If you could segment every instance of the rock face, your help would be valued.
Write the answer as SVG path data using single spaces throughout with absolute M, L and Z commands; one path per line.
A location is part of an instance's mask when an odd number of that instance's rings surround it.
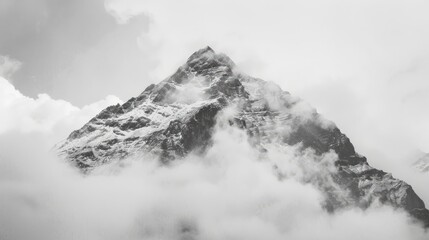
M 160 161 L 166 164 L 171 161 L 182 158 L 191 152 L 202 154 L 211 145 L 213 128 L 216 122 L 216 114 L 227 106 L 235 105 L 239 111 L 229 123 L 246 131 L 253 145 L 262 152 L 267 151 L 266 146 L 275 143 L 282 145 L 298 145 L 303 151 L 309 147 L 318 155 L 333 151 L 338 155 L 335 165 L 337 170 L 332 179 L 344 190 L 343 198 L 328 188 L 324 190 L 328 197 L 326 208 L 331 211 L 341 207 L 356 206 L 364 208 L 376 201 L 406 210 L 427 227 L 429 226 L 429 212 L 422 201 L 408 184 L 392 177 L 392 175 L 372 167 L 368 164 L 367 159 L 357 153 L 349 139 L 331 122 L 324 119 L 314 110 L 300 100 L 281 90 L 277 85 L 236 72 L 232 60 L 224 54 L 217 54 L 209 46 L 192 54 L 184 65 L 172 75 L 158 84 L 149 86 L 138 96 L 132 98 L 122 105 L 111 106 L 103 110 L 80 129 L 71 133 L 68 138 L 57 146 L 59 153 L 85 173 L 89 173 L 99 166 L 131 156 L 137 157 L 141 154 L 149 153 L 159 156 Z

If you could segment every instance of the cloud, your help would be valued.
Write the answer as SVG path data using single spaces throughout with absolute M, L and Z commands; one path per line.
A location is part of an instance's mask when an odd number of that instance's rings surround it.
M 152 20 L 147 35 L 160 42 L 163 62 L 161 67 L 177 67 L 182 57 L 202 46 L 208 44 L 227 53 L 240 64 L 244 62 L 251 67 L 242 66 L 249 74 L 260 76 L 267 80 L 280 81 L 279 76 L 285 76 L 282 80 L 292 90 L 307 86 L 301 83 L 310 84 L 330 76 L 347 77 L 371 73 L 360 70 L 370 70 L 376 73 L 400 65 L 425 54 L 427 50 L 423 40 L 429 37 L 424 23 L 418 20 L 426 17 L 423 10 L 426 4 L 422 1 L 415 1 L 413 5 L 403 1 L 394 1 L 387 5 L 379 1 L 361 1 L 357 3 L 345 3 L 341 1 L 329 1 L 322 4 L 317 1 L 303 3 L 295 1 L 271 1 L 267 4 L 263 1 L 236 1 L 232 3 L 225 1 L 196 1 L 190 0 L 178 2 L 158 1 L 142 1 L 128 0 L 124 1 L 108 0 L 104 2 L 108 10 L 126 19 L 142 14 L 149 15 Z M 406 19 L 399 24 L 385 24 L 395 19 L 398 15 Z M 177 56 L 171 56 L 172 49 L 176 50 Z M 385 40 L 390 40 L 388 44 L 381 45 Z M 172 36 L 175 41 L 168 41 Z M 380 6 L 384 6 L 383 10 L 379 9 Z M 407 57 L 401 60 L 400 56 Z M 410 48 L 412 42 L 416 43 Z M 421 53 L 422 47 L 425 53 Z M 222 17 L 218 17 L 221 12 Z
M 429 48 L 426 43 L 429 39 L 428 16 L 425 11 L 429 6 L 425 1 L 382 1 L 370 1 L 348 2 L 333 0 L 323 2 L 315 1 L 233 1 L 165 1 L 105 0 L 109 14 L 113 12 L 124 21 L 133 19 L 141 13 L 152 20 L 147 32 L 141 35 L 138 41 L 156 42 L 157 50 L 152 54 L 160 60 L 152 75 L 159 80 L 171 73 L 194 51 L 206 45 L 212 46 L 216 51 L 225 52 L 237 63 L 238 70 L 257 77 L 277 83 L 284 90 L 307 101 L 328 119 L 332 120 L 353 142 L 357 151 L 366 156 L 373 166 L 391 172 L 406 180 L 411 180 L 412 174 L 402 174 L 404 168 L 408 168 L 416 151 L 429 152 L 428 126 L 429 116 L 427 109 L 429 102 L 429 59 Z M 295 110 L 308 112 L 304 103 Z M 417 192 L 428 191 L 424 189 Z
M 412 149 L 418 142 L 424 149 L 426 124 L 427 52 L 426 3 L 417 1 L 413 4 L 397 1 L 390 2 L 366 1 L 350 4 L 337 1 L 319 2 L 273 1 L 183 1 L 179 2 L 139 1 L 106 2 L 106 7 L 125 28 L 112 30 L 110 24 L 95 35 L 86 35 L 99 26 L 106 26 L 90 20 L 104 15 L 93 15 L 80 21 L 81 14 L 71 15 L 63 20 L 64 6 L 60 4 L 52 11 L 47 2 L 41 1 L 16 11 L 8 11 L 1 23 L 10 23 L 9 17 L 25 9 L 29 14 L 25 21 L 12 21 L 19 26 L 1 28 L 9 31 L 3 35 L 1 49 L 5 43 L 19 45 L 17 55 L 2 52 L 29 64 L 28 59 L 19 57 L 24 52 L 36 52 L 28 58 L 36 63 L 43 56 L 49 59 L 26 70 L 26 82 L 41 65 L 39 76 L 51 73 L 52 63 L 61 58 L 60 67 L 72 65 L 59 72 L 66 80 L 53 83 L 62 94 L 86 102 L 119 88 L 124 95 L 130 94 L 129 86 L 147 85 L 149 75 L 136 74 L 154 68 L 153 76 L 164 77 L 173 72 L 194 50 L 208 44 L 229 54 L 244 72 L 278 83 L 282 88 L 308 100 L 349 135 L 360 151 L 369 157 L 369 162 L 386 170 L 393 169 L 392 162 L 404 167 L 402 159 L 389 157 Z M 141 161 L 133 161 L 120 171 L 102 171 L 95 176 L 82 177 L 67 165 L 47 153 L 53 144 L 84 123 L 102 108 L 117 100 L 111 97 L 98 104 L 78 108 L 66 101 L 51 99 L 52 94 L 30 98 L 22 95 L 4 79 L 0 79 L 0 193 L 0 237 L 7 239 L 189 239 L 195 238 L 218 239 L 427 239 L 427 233 L 409 222 L 407 215 L 387 207 L 374 206 L 367 210 L 347 209 L 330 215 L 321 207 L 324 195 L 310 183 L 327 174 L 308 167 L 315 160 L 311 153 L 297 154 L 293 148 L 273 149 L 267 161 L 260 161 L 247 142 L 245 134 L 224 124 L 215 134 L 215 144 L 204 158 L 193 156 L 170 167 L 161 167 L 149 156 Z M 426 177 L 413 178 L 399 171 L 399 175 L 418 188 L 417 192 L 427 194 Z M 272 168 L 271 162 L 276 162 L 288 177 L 280 182 Z M 53 31 L 40 38 L 36 37 L 47 23 Z M 329 173 L 332 154 L 320 159 Z M 140 47 L 150 58 L 143 58 L 136 47 Z M 77 27 L 71 31 L 66 22 L 74 22 Z M 12 1 L 3 1 L 0 6 L 13 6 Z M 82 44 L 75 36 L 88 36 Z M 145 18 L 132 24 L 143 11 Z M 10 39 L 26 39 L 23 45 Z M 296 111 L 306 113 L 308 108 L 302 106 Z M 35 80 L 29 87 L 38 87 Z M 55 55 L 65 50 L 66 55 Z M 37 44 L 27 44 L 36 40 Z
M 181 85 L 176 87 L 175 90 L 168 94 L 166 101 L 169 102 L 174 103 L 174 102 L 187 104 L 194 103 L 198 101 L 207 100 L 209 96 L 204 92 L 208 87 L 210 82 L 202 77 L 191 76 L 185 83 Z
M 36 131 L 23 131 L 17 125 L 8 131 L 0 133 L 0 190 L 2 197 L 0 208 L 0 232 L 2 239 L 166 239 L 323 239 L 390 239 L 398 237 L 402 239 L 425 239 L 428 235 L 420 227 L 412 224 L 405 213 L 396 211 L 388 207 L 375 206 L 365 211 L 357 209 L 345 209 L 334 214 L 327 213 L 322 206 L 324 194 L 311 183 L 313 178 L 336 170 L 329 167 L 337 156 L 331 153 L 319 158 L 310 152 L 298 153 L 294 147 L 274 147 L 268 156 L 263 157 L 250 145 L 245 132 L 229 125 L 228 120 L 234 116 L 234 108 L 228 108 L 218 119 L 213 139 L 213 145 L 204 156 L 190 155 L 186 160 L 173 162 L 170 166 L 161 166 L 152 156 L 145 156 L 139 159 L 128 159 L 126 164 L 118 169 L 118 165 L 112 165 L 89 176 L 83 176 L 64 162 L 49 154 L 49 128 L 40 128 Z M 22 101 L 26 113 L 31 114 L 34 104 L 42 100 Z M 279 169 L 288 175 L 280 180 L 272 164 L 277 163 Z M 44 115 L 57 112 L 58 108 L 48 108 Z M 318 163 L 325 166 L 326 173 L 315 167 Z M 57 118 L 59 125 L 63 119 Z M 15 125 L 23 124 L 16 120 Z M 61 107 L 68 106 L 61 102 Z
M 146 73 L 154 64 L 151 52 L 153 48 L 148 44 L 148 48 L 143 50 L 138 47 L 137 38 L 147 29 L 148 19 L 142 15 L 135 18 L 127 24 L 119 25 L 106 11 L 102 0 L 87 1 L 83 0 L 68 1 L 64 0 L 41 0 L 36 2 L 29 0 L 18 1 L 2 0 L 0 7 L 0 55 L 6 55 L 23 62 L 22 68 L 13 75 L 14 85 L 18 90 L 27 96 L 35 98 L 40 93 L 48 93 L 51 97 L 64 99 L 78 106 L 83 106 L 102 98 L 110 94 L 114 94 L 121 98 L 129 98 L 139 93 L 151 82 Z
M 417 149 L 428 152 L 427 124 L 429 117 L 425 109 L 429 102 L 428 70 L 429 40 L 429 31 L 427 27 L 427 1 L 411 1 L 395 0 L 386 4 L 382 1 L 361 1 L 353 3 L 335 0 L 326 1 L 322 4 L 318 1 L 301 2 L 297 1 L 233 1 L 190 0 L 180 1 L 127 0 L 85 1 L 14 1 L 6 0 L 0 4 L 2 37 L 0 41 L 0 53 L 21 60 L 24 65 L 14 76 L 14 86 L 25 94 L 35 98 L 39 92 L 47 92 L 51 97 L 65 99 L 76 105 L 82 106 L 112 93 L 124 99 L 136 95 L 150 83 L 157 82 L 175 71 L 193 51 L 209 44 L 216 50 L 227 53 L 237 63 L 239 70 L 278 84 L 285 90 L 306 100 L 328 118 L 332 120 L 351 138 L 357 150 L 368 157 L 369 161 L 377 167 L 392 171 L 405 165 L 409 154 Z M 23 16 L 19 21 L 9 21 L 16 16 Z
M 22 64 L 21 62 L 8 56 L 1 56 L 0 54 L 0 76 L 5 78 L 10 79 L 11 77 L 15 72 L 19 70 Z
M 427 124 L 429 117 L 425 109 L 429 101 L 428 71 L 429 33 L 427 26 L 427 1 L 411 1 L 395 0 L 386 4 L 382 1 L 361 1 L 352 3 L 335 0 L 331 0 L 322 4 L 318 1 L 301 2 L 297 1 L 235 1 L 187 0 L 178 2 L 170 1 L 137 0 L 75 1 L 14 1 L 6 0 L 0 6 L 0 23 L 2 31 L 0 43 L 0 53 L 20 60 L 24 65 L 14 76 L 14 86 L 25 94 L 34 97 L 41 92 L 47 92 L 51 97 L 65 99 L 81 106 L 110 94 L 114 94 L 124 99 L 135 96 L 150 83 L 157 82 L 175 71 L 193 51 L 209 44 L 216 50 L 225 52 L 235 60 L 239 69 L 251 75 L 275 82 L 285 90 L 306 100 L 349 135 L 359 151 L 380 167 L 395 170 L 389 155 L 396 156 L 419 149 L 428 153 Z M 16 16 L 23 16 L 19 21 L 9 21 Z M 374 133 L 371 137 L 367 136 L 369 132 Z M 401 159 L 399 164 L 406 164 Z
M 57 137 L 65 137 L 60 134 L 66 134 L 76 128 L 81 126 L 105 107 L 122 102 L 116 96 L 108 96 L 102 100 L 86 106 L 79 108 L 66 101 L 52 99 L 48 94 L 39 94 L 36 99 L 24 96 L 8 81 L 4 78 L 0 77 L 0 134 L 12 131 L 17 131 L 25 133 L 32 132 L 55 133 Z

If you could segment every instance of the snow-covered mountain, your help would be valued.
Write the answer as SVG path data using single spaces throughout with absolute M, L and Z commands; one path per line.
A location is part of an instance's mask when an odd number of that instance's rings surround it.
M 56 146 L 60 154 L 84 172 L 89 173 L 100 166 L 130 157 L 137 158 L 148 153 L 158 157 L 163 164 L 186 157 L 190 152 L 202 155 L 212 145 L 212 136 L 217 114 L 230 106 L 235 106 L 236 114 L 229 120 L 229 124 L 247 132 L 251 143 L 263 156 L 273 145 L 284 146 L 297 146 L 302 152 L 311 149 L 317 156 L 334 151 L 338 156 L 335 163 L 336 171 L 332 175 L 334 187 L 327 184 L 316 184 L 327 194 L 326 209 L 332 211 L 338 208 L 350 206 L 367 207 L 376 201 L 405 210 L 429 228 L 429 212 L 422 201 L 408 184 L 383 171 L 371 167 L 364 156 L 358 154 L 347 136 L 342 133 L 333 123 L 325 119 L 301 100 L 280 89 L 277 85 L 235 71 L 233 62 L 227 55 L 215 53 L 209 46 L 192 54 L 184 65 L 172 75 L 158 84 L 149 85 L 139 96 L 130 99 L 124 104 L 111 106 L 103 110 L 80 129 L 71 133 L 67 139 Z M 282 173 L 279 169 L 277 173 L 281 179 Z

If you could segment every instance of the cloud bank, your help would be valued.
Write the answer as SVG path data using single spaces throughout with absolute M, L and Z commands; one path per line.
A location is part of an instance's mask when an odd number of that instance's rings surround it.
M 0 77 L 0 134 L 11 131 L 28 132 L 54 133 L 55 131 L 59 131 L 63 134 L 75 128 L 79 127 L 86 122 L 104 108 L 111 105 L 122 102 L 116 96 L 107 96 L 104 100 L 79 108 L 66 101 L 52 99 L 48 94 L 39 94 L 36 99 L 24 96 L 18 91 L 14 87 L 11 83 L 4 78 Z
M 384 206 L 373 206 L 365 211 L 358 209 L 345 209 L 331 215 L 323 209 L 324 194 L 311 184 L 314 177 L 322 177 L 335 170 L 332 166 L 336 154 L 317 157 L 310 152 L 298 154 L 294 147 L 279 148 L 275 147 L 269 151 L 270 155 L 262 157 L 249 144 L 246 133 L 229 125 L 228 121 L 234 111 L 226 111 L 218 117 L 213 146 L 204 157 L 191 155 L 186 159 L 163 167 L 150 155 L 139 160 L 129 159 L 120 169 L 114 165 L 85 178 L 68 165 L 50 154 L 51 139 L 46 137 L 59 124 L 64 124 L 64 118 L 59 117 L 44 125 L 30 124 L 25 121 L 10 121 L 9 128 L 0 132 L 0 191 L 2 195 L 0 207 L 0 235 L 2 239 L 216 239 L 386 239 L 425 239 L 429 236 L 419 226 L 412 224 L 406 214 Z M 77 120 L 84 112 L 64 101 L 51 99 L 47 96 L 32 100 L 23 96 L 4 81 L 1 89 L 8 89 L 8 94 L 16 97 L 9 104 L 16 107 L 6 110 L 11 113 L 16 109 L 21 109 L 20 118 L 31 118 L 36 108 L 44 109 L 44 116 L 61 115 Z M 284 176 L 280 179 L 272 166 L 275 162 Z

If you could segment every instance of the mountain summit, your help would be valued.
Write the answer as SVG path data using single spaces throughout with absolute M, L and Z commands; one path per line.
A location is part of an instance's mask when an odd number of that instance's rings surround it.
M 149 154 L 157 157 L 164 164 L 184 158 L 190 153 L 203 155 L 212 144 L 213 131 L 218 113 L 233 104 L 237 110 L 234 116 L 229 119 L 229 124 L 247 133 L 250 142 L 261 154 L 262 158 L 272 145 L 283 146 L 295 146 L 302 151 L 310 149 L 316 155 L 322 155 L 331 152 L 337 155 L 334 165 L 336 169 L 332 174 L 333 183 L 319 184 L 325 180 L 320 179 L 315 184 L 325 193 L 327 198 L 325 206 L 328 211 L 350 206 L 365 208 L 377 201 L 406 211 L 429 228 L 429 212 L 422 201 L 408 184 L 392 177 L 392 175 L 372 167 L 368 163 L 366 158 L 356 153 L 354 147 L 347 136 L 342 133 L 333 123 L 325 119 L 299 99 L 282 90 L 275 84 L 251 77 L 234 70 L 235 63 L 226 55 L 215 53 L 209 46 L 192 54 L 185 63 L 174 74 L 157 84 L 150 85 L 139 95 L 130 99 L 122 105 L 114 105 L 103 110 L 80 129 L 72 132 L 66 140 L 57 145 L 60 155 L 87 174 L 103 165 L 119 162 L 127 158 L 137 158 Z M 279 181 L 282 177 L 282 172 L 278 170 Z

